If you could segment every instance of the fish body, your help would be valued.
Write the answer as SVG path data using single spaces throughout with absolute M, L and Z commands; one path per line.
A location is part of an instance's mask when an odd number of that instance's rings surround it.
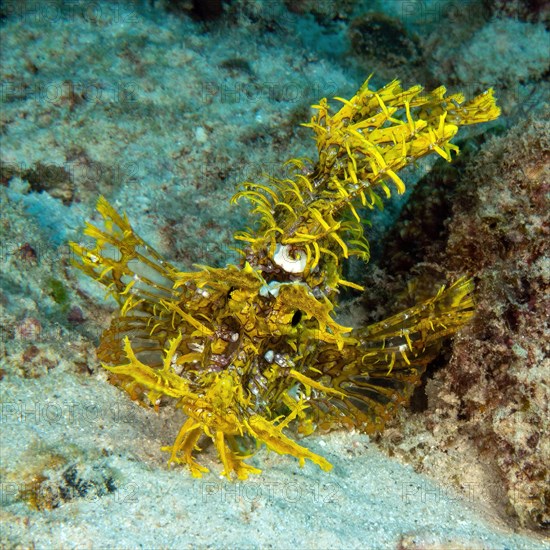
M 194 459 L 201 436 L 212 439 L 227 477 L 243 478 L 260 471 L 245 462 L 261 442 L 278 453 L 312 461 L 325 470 L 332 468 L 328 461 L 300 444 L 288 434 L 293 430 L 305 435 L 338 427 L 355 428 L 371 433 L 381 431 L 400 405 L 407 403 L 427 364 L 437 353 L 442 339 L 455 332 L 474 315 L 473 282 L 464 277 L 409 309 L 373 325 L 354 328 L 341 325 L 335 318 L 341 286 L 362 290 L 360 284 L 342 279 L 344 263 L 353 255 L 367 262 L 370 248 L 363 232 L 365 211 L 382 206 L 382 197 L 390 198 L 392 187 L 402 194 L 406 187 L 397 172 L 422 157 L 435 152 L 449 161 L 458 148 L 450 142 L 461 125 L 491 120 L 499 115 L 491 90 L 466 103 L 460 94 L 446 97 L 444 87 L 427 94 L 419 85 L 404 91 L 397 80 L 376 91 L 369 90 L 368 79 L 351 100 L 338 99 L 344 106 L 331 116 L 326 99 L 313 107 L 318 111 L 306 125 L 314 131 L 319 158 L 314 162 L 298 159 L 289 160 L 290 173 L 286 179 L 269 178 L 263 183 L 244 182 L 232 200 L 248 199 L 255 222 L 254 228 L 236 233 L 234 238 L 243 245 L 240 264 L 217 268 L 197 265 L 194 271 L 182 272 L 164 259 L 135 232 L 129 221 L 101 197 L 97 208 L 103 219 L 103 227 L 88 224 L 85 233 L 95 241 L 89 248 L 73 243 L 78 268 L 107 287 L 119 304 L 119 311 L 102 337 L 97 353 L 113 382 L 143 406 L 157 407 L 171 402 L 188 416 L 169 451 L 170 462 L 186 464 L 196 477 L 208 470 Z

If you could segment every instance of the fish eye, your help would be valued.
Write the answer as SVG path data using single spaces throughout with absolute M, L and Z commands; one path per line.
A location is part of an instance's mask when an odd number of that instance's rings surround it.
M 291 321 L 291 325 L 294 327 L 300 322 L 302 317 L 302 314 L 301 310 L 296 310 L 293 316 Z

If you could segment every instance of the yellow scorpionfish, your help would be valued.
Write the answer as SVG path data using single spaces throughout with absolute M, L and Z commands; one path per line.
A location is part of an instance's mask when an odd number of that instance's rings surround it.
M 399 171 L 432 152 L 449 161 L 459 148 L 450 142 L 460 126 L 489 121 L 500 115 L 490 89 L 467 103 L 461 93 L 447 96 L 444 86 L 428 93 L 419 85 L 404 90 L 397 80 L 371 91 L 368 79 L 351 99 L 334 98 L 342 103 L 341 109 L 331 116 L 326 98 L 313 107 L 317 111 L 308 124 L 317 142 L 318 158 L 313 163 L 295 158 L 287 163 L 290 175 L 286 179 L 266 178 L 265 183 L 244 183 L 232 200 L 247 199 L 256 218 L 254 228 L 233 235 L 241 244 L 241 263 L 220 268 L 196 265 L 196 271 L 180 272 L 137 235 L 128 221 L 101 196 L 97 208 L 104 220 L 102 228 L 88 224 L 84 233 L 96 241 L 88 248 L 72 242 L 78 268 L 107 287 L 120 309 L 101 339 L 97 354 L 110 375 L 110 381 L 143 406 L 159 407 L 171 403 L 188 417 L 168 450 L 170 462 L 186 464 L 195 477 L 209 470 L 194 459 L 201 438 L 211 439 L 223 465 L 223 475 L 242 479 L 261 471 L 245 462 L 262 443 L 272 450 L 296 457 L 302 466 L 307 458 L 326 471 L 332 464 L 291 437 L 341 427 L 379 433 L 400 405 L 407 403 L 424 370 L 437 353 L 442 339 L 454 333 L 474 315 L 473 281 L 463 277 L 425 301 L 380 322 L 356 329 L 340 325 L 335 315 L 340 286 L 363 290 L 360 285 L 343 279 L 343 265 L 350 256 L 369 260 L 369 245 L 364 235 L 365 215 L 390 197 L 392 186 L 400 195 L 406 190 Z

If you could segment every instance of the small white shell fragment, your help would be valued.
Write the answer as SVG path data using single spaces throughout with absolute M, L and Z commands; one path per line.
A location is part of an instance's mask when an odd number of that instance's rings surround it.
M 202 143 L 206 143 L 208 139 L 207 133 L 206 132 L 204 128 L 200 126 L 199 126 L 195 128 L 195 138 L 197 142 Z
M 285 271 L 289 273 L 301 273 L 305 270 L 307 259 L 305 251 L 294 249 L 291 253 L 291 248 L 287 245 L 282 246 L 281 244 L 277 244 L 274 256 L 273 261 Z

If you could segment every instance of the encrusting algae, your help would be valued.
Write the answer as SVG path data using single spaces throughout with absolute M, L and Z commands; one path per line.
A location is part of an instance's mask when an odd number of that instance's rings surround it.
M 246 182 L 231 200 L 248 199 L 258 219 L 254 228 L 234 234 L 244 245 L 240 264 L 219 268 L 196 266 L 196 271 L 180 272 L 137 236 L 127 219 L 101 197 L 97 207 L 104 220 L 103 229 L 88 224 L 85 233 L 96 241 L 92 249 L 72 243 L 80 269 L 107 287 L 121 308 L 102 338 L 97 352 L 112 381 L 142 405 L 157 407 L 169 400 L 188 416 L 172 446 L 162 448 L 170 453 L 170 462 L 187 464 L 195 477 L 208 470 L 192 457 L 203 434 L 213 441 L 223 465 L 223 475 L 243 479 L 259 470 L 244 462 L 262 442 L 276 452 L 297 457 L 302 466 L 306 458 L 328 471 L 332 464 L 295 441 L 285 431 L 292 426 L 300 435 L 339 427 L 356 428 L 368 433 L 379 432 L 401 404 L 407 403 L 427 364 L 437 353 L 441 340 L 463 326 L 474 314 L 473 281 L 463 277 L 429 299 L 383 321 L 356 330 L 337 323 L 334 313 L 340 286 L 363 290 L 360 285 L 342 278 L 343 262 L 352 255 L 368 261 L 370 248 L 363 234 L 364 220 L 360 212 L 382 206 L 382 196 L 390 198 L 392 184 L 401 195 L 406 187 L 398 174 L 401 169 L 434 152 L 449 161 L 458 148 L 450 142 L 460 126 L 489 121 L 500 115 L 491 89 L 466 103 L 461 93 L 446 97 L 444 86 L 427 94 L 420 85 L 404 90 L 396 80 L 376 91 L 368 89 L 368 79 L 351 100 L 337 98 L 344 106 L 331 116 L 326 98 L 313 107 L 318 111 L 307 125 L 315 134 L 319 159 L 314 163 L 296 158 L 289 161 L 291 176 L 285 179 L 268 178 L 264 184 Z

